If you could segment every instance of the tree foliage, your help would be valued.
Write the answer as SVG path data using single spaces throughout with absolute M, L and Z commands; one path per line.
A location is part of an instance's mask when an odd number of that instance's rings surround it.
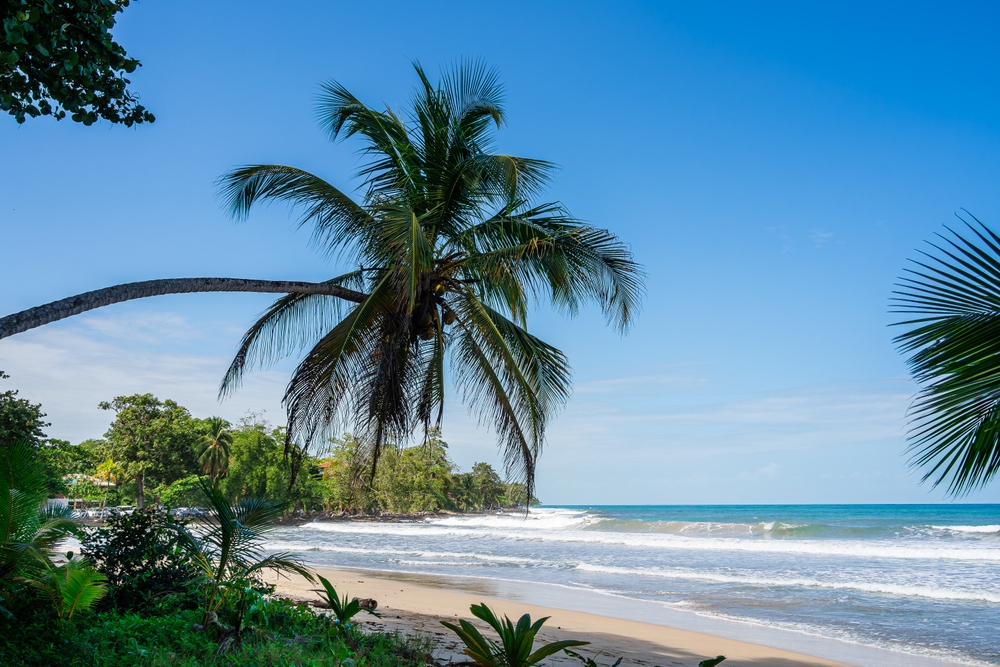
M 220 481 L 220 486 L 226 498 L 232 502 L 244 497 L 253 497 L 276 503 L 286 503 L 292 508 L 319 509 L 323 504 L 322 493 L 318 486 L 318 470 L 311 459 L 305 459 L 306 472 L 296 477 L 294 484 L 289 488 L 292 462 L 285 455 L 285 429 L 272 427 L 261 415 L 250 414 L 240 422 L 239 426 L 231 431 L 232 438 L 231 453 L 226 476 Z
M 210 417 L 205 423 L 207 431 L 201 438 L 199 456 L 199 462 L 202 466 L 202 470 L 213 482 L 225 474 L 229 464 L 232 435 L 229 430 L 230 424 L 220 417 Z
M 525 486 L 519 482 L 504 483 L 490 464 L 483 462 L 475 463 L 471 472 L 461 473 L 448 457 L 448 446 L 437 430 L 431 430 L 425 443 L 405 448 L 386 446 L 374 481 L 369 477 L 371 450 L 349 433 L 332 441 L 328 455 L 322 462 L 322 489 L 328 508 L 349 512 L 384 512 L 400 514 L 444 510 L 455 511 L 475 511 L 525 506 Z
M 127 126 L 156 120 L 140 103 L 136 95 L 128 90 L 129 79 L 125 77 L 140 66 L 110 35 L 118 14 L 130 4 L 128 0 L 6 0 L 0 4 L 0 108 L 22 123 L 29 117 L 48 115 L 60 120 L 68 115 L 73 120 L 90 126 L 100 118 Z
M 66 441 L 54 439 L 47 439 L 38 450 L 45 472 L 47 492 L 51 495 L 69 493 L 69 488 L 64 479 L 68 475 L 90 475 L 95 473 L 98 461 L 96 452 L 84 444 L 73 445 Z
M 105 435 L 106 443 L 104 453 L 123 467 L 127 478 L 135 482 L 137 499 L 140 510 L 144 505 L 146 485 L 167 484 L 188 475 L 198 467 L 195 458 L 195 445 L 201 437 L 200 423 L 192 419 L 187 409 L 170 400 L 162 401 L 151 394 L 135 394 L 99 404 L 102 409 L 115 411 L 116 418 Z
M 28 443 L 38 448 L 45 437 L 43 429 L 50 425 L 44 421 L 45 415 L 40 404 L 34 404 L 24 398 L 18 398 L 18 390 L 8 390 L 0 394 L 0 447 L 16 441 Z M 0 380 L 10 378 L 6 374 L 0 371 Z

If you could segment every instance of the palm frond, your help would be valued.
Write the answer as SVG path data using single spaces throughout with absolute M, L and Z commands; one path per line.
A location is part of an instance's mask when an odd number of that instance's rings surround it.
M 321 178 L 299 169 L 281 165 L 251 165 L 232 170 L 220 179 L 220 195 L 226 203 L 232 216 L 238 220 L 246 219 L 253 205 L 260 200 L 282 201 L 302 209 L 299 226 L 312 223 L 312 238 L 330 257 L 359 239 L 363 239 L 371 233 L 372 220 L 370 214 L 347 195 Z
M 342 300 L 324 295 L 290 294 L 280 298 L 266 311 L 258 319 L 244 335 L 239 348 L 220 385 L 219 398 L 230 396 L 241 385 L 243 376 L 248 370 L 265 367 L 300 350 L 307 345 L 312 345 L 329 330 L 342 316 L 343 308 Z M 353 271 L 325 282 L 358 289 L 362 286 L 363 272 Z
M 938 235 L 942 242 L 930 244 L 932 248 L 899 281 L 892 300 L 892 312 L 910 316 L 896 325 L 910 328 L 893 339 L 899 349 L 910 356 L 907 363 L 915 380 L 923 385 L 910 410 L 911 425 L 910 438 L 911 465 L 926 469 L 923 480 L 932 479 L 935 486 L 946 482 L 951 495 L 963 495 L 988 483 L 1000 470 L 1000 237 L 970 214 L 971 221 L 963 220 L 969 234 L 964 236 L 949 228 L 950 236 Z
M 521 478 L 531 494 L 534 489 L 535 461 L 541 450 L 546 425 L 568 397 L 571 379 L 569 367 L 563 353 L 533 336 L 479 300 L 468 290 L 454 305 L 458 318 L 458 331 L 454 338 L 452 359 L 458 387 L 471 410 L 478 413 L 481 419 L 495 427 L 508 472 Z

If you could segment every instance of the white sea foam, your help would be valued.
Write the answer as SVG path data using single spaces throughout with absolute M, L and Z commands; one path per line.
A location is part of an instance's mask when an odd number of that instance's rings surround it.
M 973 590 L 969 591 L 879 582 L 841 581 L 824 581 L 810 578 L 792 577 L 782 578 L 768 577 L 752 574 L 743 574 L 739 575 L 681 568 L 635 568 L 595 565 L 580 562 L 575 568 L 581 571 L 634 576 L 645 576 L 671 579 L 704 581 L 715 583 L 727 583 L 761 587 L 803 587 L 836 590 L 853 590 L 870 593 L 921 597 L 940 600 L 978 601 L 1000 603 L 1000 591 Z
M 413 558 L 434 558 L 469 559 L 500 563 L 525 564 L 541 564 L 537 559 L 508 556 L 466 552 L 451 552 L 429 551 L 416 549 L 406 550 L 349 547 L 319 544 L 302 541 L 268 541 L 263 545 L 268 551 L 307 552 L 312 551 L 354 554 L 367 554 L 393 556 L 401 556 Z
M 1000 525 L 990 525 L 968 526 L 959 525 L 957 526 L 930 526 L 936 530 L 962 533 L 983 534 L 987 534 L 1000 533 Z
M 453 519 L 432 519 L 420 522 L 390 523 L 316 522 L 305 524 L 300 529 L 335 533 L 427 537 L 478 537 L 500 540 L 551 542 L 571 542 L 635 547 L 647 549 L 786 554 L 872 559 L 902 559 L 979 561 L 1000 562 L 1000 548 L 987 545 L 928 544 L 924 541 L 905 544 L 899 542 L 819 539 L 763 539 L 720 537 L 700 537 L 671 534 L 660 534 L 590 530 L 552 526 L 556 521 L 565 524 L 568 519 L 561 517 L 555 521 L 540 521 L 534 524 L 505 517 L 490 517 L 494 522 L 488 525 L 457 522 Z

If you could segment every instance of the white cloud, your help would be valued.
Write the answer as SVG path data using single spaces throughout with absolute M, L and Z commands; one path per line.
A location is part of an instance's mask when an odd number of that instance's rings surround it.
M 797 483 L 803 485 L 793 498 L 807 502 L 817 484 L 826 484 L 824 499 L 853 499 L 848 487 L 886 489 L 883 479 L 855 479 L 851 472 L 888 470 L 894 482 L 915 490 L 900 454 L 912 387 L 905 378 L 877 382 L 806 387 L 749 394 L 729 394 L 691 366 L 679 366 L 646 375 L 595 378 L 579 382 L 567 409 L 551 424 L 539 471 L 540 495 L 548 501 L 609 502 L 748 502 L 786 497 L 770 495 Z M 224 326 L 195 325 L 181 316 L 160 313 L 117 316 L 100 314 L 59 323 L 0 341 L 0 367 L 13 377 L 0 386 L 18 388 L 27 399 L 41 402 L 51 421 L 50 436 L 76 441 L 104 434 L 112 415 L 97 408 L 99 401 L 143 391 L 179 401 L 197 416 L 219 415 L 234 421 L 248 410 L 264 410 L 274 423 L 284 422 L 280 400 L 294 360 L 269 372 L 254 372 L 237 396 L 220 404 L 215 395 L 237 337 Z M 457 464 L 466 469 L 476 460 L 501 464 L 493 432 L 476 422 L 451 390 L 445 412 L 445 435 Z
M 834 235 L 832 232 L 820 230 L 813 230 L 809 233 L 809 237 L 816 247 L 824 247 Z
M 748 481 L 773 480 L 777 475 L 781 466 L 773 462 L 767 466 L 762 467 L 752 472 L 744 471 L 738 474 L 737 478 L 741 480 Z
M 248 409 L 263 410 L 277 423 L 284 421 L 280 401 L 287 378 L 287 372 L 276 371 L 252 373 L 239 393 L 220 404 L 215 394 L 229 360 L 225 357 L 178 352 L 172 343 L 195 341 L 202 335 L 183 318 L 169 314 L 153 314 L 148 317 L 138 316 L 116 317 L 96 315 L 27 332 L 0 341 L 0 367 L 12 377 L 1 386 L 19 389 L 23 397 L 41 403 L 52 425 L 47 431 L 53 437 L 77 441 L 102 435 L 111 421 L 110 414 L 97 408 L 99 402 L 120 395 L 151 392 L 161 398 L 170 398 L 190 409 L 197 416 L 219 415 L 234 421 Z

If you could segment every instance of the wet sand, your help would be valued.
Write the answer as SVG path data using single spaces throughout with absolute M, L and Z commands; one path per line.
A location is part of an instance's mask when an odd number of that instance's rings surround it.
M 487 627 L 469 614 L 469 605 L 485 602 L 499 614 L 506 614 L 516 620 L 522 613 L 530 613 L 533 619 L 550 616 L 536 642 L 576 639 L 592 642 L 589 646 L 580 647 L 577 652 L 594 658 L 600 666 L 611 666 L 618 657 L 623 657 L 622 666 L 664 667 L 673 666 L 696 667 L 701 660 L 719 655 L 726 655 L 725 667 L 848 667 L 843 663 L 765 646 L 652 624 L 606 617 L 588 613 L 543 607 L 467 592 L 468 585 L 451 590 L 430 579 L 421 582 L 420 577 L 315 568 L 316 572 L 329 580 L 341 594 L 377 600 L 381 620 L 362 612 L 356 619 L 366 628 L 379 631 L 424 634 L 434 642 L 436 659 L 463 663 L 470 659 L 462 653 L 463 647 L 454 634 L 439 624 L 441 620 L 468 619 L 481 628 Z M 282 579 L 276 583 L 279 594 L 302 600 L 319 599 L 313 590 L 316 586 L 300 578 Z M 548 659 L 545 663 L 556 665 L 583 665 L 563 653 Z

